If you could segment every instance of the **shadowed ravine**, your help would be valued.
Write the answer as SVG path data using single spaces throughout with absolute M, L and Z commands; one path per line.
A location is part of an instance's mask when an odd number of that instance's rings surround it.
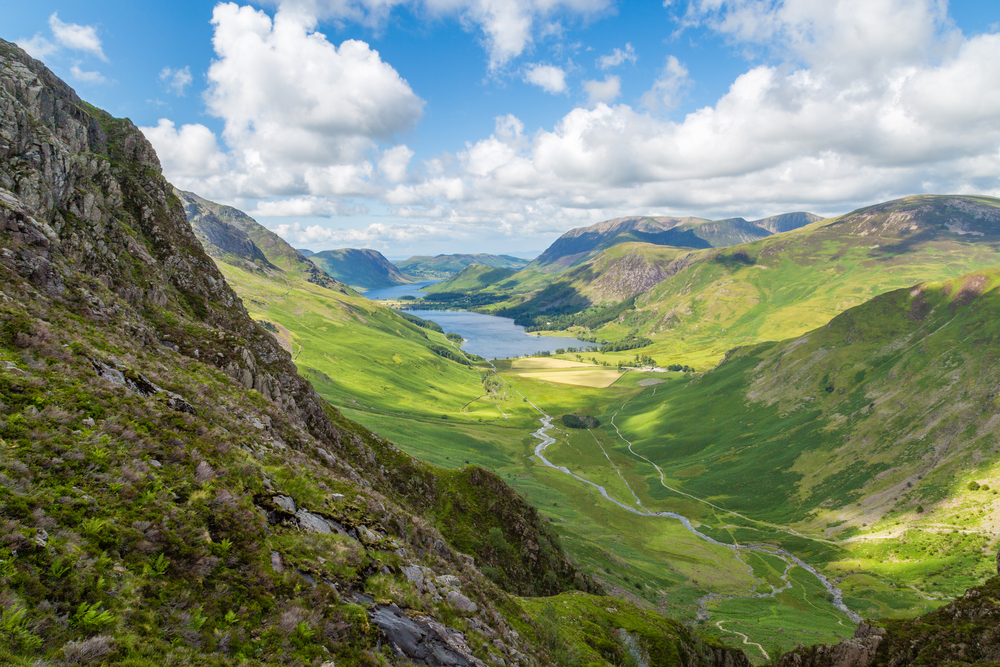
M 769 545 L 751 544 L 732 544 L 720 541 L 697 530 L 686 516 L 670 511 L 651 511 L 644 507 L 638 497 L 622 476 L 623 481 L 636 499 L 636 507 L 628 505 L 609 495 L 605 487 L 584 478 L 564 466 L 558 466 L 545 458 L 544 451 L 557 441 L 547 433 L 552 427 L 553 419 L 527 398 L 521 395 L 541 416 L 541 427 L 531 435 L 540 440 L 533 453 L 545 466 L 559 471 L 597 489 L 604 498 L 626 511 L 642 516 L 676 519 L 689 531 L 701 539 L 711 544 L 731 549 L 739 560 L 739 551 L 757 552 L 779 558 L 787 564 L 781 578 L 786 584 L 781 588 L 775 588 L 772 584 L 770 593 L 755 593 L 744 595 L 725 595 L 711 593 L 697 600 L 700 609 L 698 618 L 707 619 L 710 615 L 704 601 L 716 599 L 759 598 L 774 598 L 779 593 L 790 588 L 789 573 L 793 567 L 798 566 L 813 575 L 822 585 L 831 597 L 833 606 L 845 614 L 853 623 L 860 623 L 862 619 L 858 614 L 849 609 L 843 601 L 843 592 L 825 576 L 800 558 L 782 548 Z M 752 568 L 748 567 L 749 576 L 759 584 L 764 583 L 754 575 Z M 767 654 L 759 644 L 748 641 L 744 643 L 756 644 L 767 659 Z M 632 446 L 623 436 L 623 441 Z

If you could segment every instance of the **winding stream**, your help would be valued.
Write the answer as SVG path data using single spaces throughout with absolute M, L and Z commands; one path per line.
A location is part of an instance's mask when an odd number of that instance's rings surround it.
M 604 486 L 597 484 L 578 475 L 565 466 L 558 466 L 544 457 L 545 449 L 557 441 L 547 433 L 552 427 L 553 419 L 532 402 L 522 395 L 531 406 L 542 415 L 540 428 L 531 435 L 540 440 L 533 453 L 545 466 L 555 469 L 597 489 L 603 497 L 626 511 L 643 516 L 676 519 L 689 531 L 700 539 L 713 545 L 731 549 L 739 560 L 745 563 L 739 555 L 741 551 L 756 552 L 779 558 L 787 564 L 781 578 L 786 584 L 778 589 L 772 583 L 770 592 L 728 596 L 714 593 L 705 596 L 697 601 L 700 608 L 699 618 L 707 619 L 709 615 L 705 601 L 716 599 L 753 598 L 772 598 L 792 587 L 788 573 L 797 565 L 815 577 L 831 596 L 833 605 L 856 623 L 861 622 L 862 618 L 844 604 L 842 591 L 824 575 L 798 557 L 782 548 L 769 545 L 729 543 L 722 542 L 697 530 L 686 516 L 670 511 L 651 511 L 643 506 L 641 502 L 626 481 L 626 485 L 636 499 L 635 506 L 628 505 L 610 496 Z M 752 580 L 762 583 L 753 573 L 752 567 L 747 566 Z M 619 434 L 620 438 L 628 444 L 631 452 L 631 443 Z

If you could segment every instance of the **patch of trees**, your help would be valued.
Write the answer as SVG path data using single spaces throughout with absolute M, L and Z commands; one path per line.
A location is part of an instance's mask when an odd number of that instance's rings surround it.
M 422 300 L 421 307 L 433 307 L 434 305 L 443 306 L 441 305 L 452 306 L 459 304 L 463 306 L 481 306 L 490 305 L 505 300 L 506 297 L 492 294 L 478 293 L 471 294 L 463 292 L 442 292 L 429 295 Z
M 586 308 L 576 305 L 570 305 L 542 312 L 535 311 L 527 304 L 498 311 L 497 315 L 514 318 L 516 324 L 525 326 L 526 331 L 547 330 L 563 330 L 576 326 L 589 329 L 596 328 L 621 316 L 634 308 L 635 296 L 617 303 Z
M 714 259 L 717 263 L 731 266 L 736 265 L 742 265 L 751 266 L 756 264 L 756 259 L 749 255 L 746 251 L 738 250 L 728 255 L 722 254 L 717 255 Z
M 460 344 L 464 342 L 464 338 L 460 334 L 452 333 L 446 333 L 445 335 L 448 340 L 453 342 L 457 344 Z
M 629 350 L 645 347 L 653 343 L 652 339 L 640 336 L 632 335 L 619 341 L 607 343 L 600 348 L 600 352 L 609 352 Z
M 471 365 L 469 361 L 459 354 L 458 354 L 453 350 L 440 345 L 432 344 L 427 346 L 431 351 L 440 356 L 460 364 L 468 366 Z
M 599 420 L 589 415 L 579 415 L 570 413 L 562 416 L 561 421 L 565 427 L 577 429 L 590 429 L 597 428 L 600 424 Z
M 435 322 L 423 319 L 403 311 L 400 310 L 396 313 L 404 319 L 422 328 L 428 329 L 440 333 L 444 333 L 443 328 Z
M 647 355 L 635 355 L 634 361 L 618 361 L 618 368 L 629 367 L 638 367 L 655 366 L 657 365 L 655 359 Z
M 681 372 L 693 372 L 696 370 L 694 368 L 687 365 L 675 364 L 671 364 L 666 367 L 666 370 L 670 371 Z

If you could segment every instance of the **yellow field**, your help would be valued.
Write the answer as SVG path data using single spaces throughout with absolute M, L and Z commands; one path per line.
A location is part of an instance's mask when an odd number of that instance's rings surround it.
M 538 357 L 516 359 L 512 363 L 512 369 L 554 369 L 577 368 L 597 368 L 592 364 L 586 364 L 568 360 L 552 358 Z
M 516 373 L 517 377 L 563 384 L 596 388 L 605 388 L 614 383 L 621 375 L 617 369 L 593 368 L 586 370 L 562 370 L 532 371 Z

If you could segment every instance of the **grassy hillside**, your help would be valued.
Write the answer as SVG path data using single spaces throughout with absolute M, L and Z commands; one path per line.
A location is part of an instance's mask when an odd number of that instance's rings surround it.
M 796 339 L 733 350 L 717 369 L 677 388 L 666 387 L 653 398 L 633 400 L 620 424 L 631 434 L 634 451 L 658 463 L 670 478 L 679 479 L 671 471 L 685 470 L 683 486 L 699 497 L 710 497 L 737 511 L 762 512 L 785 523 L 809 522 L 833 536 L 895 514 L 912 519 L 918 505 L 926 515 L 980 475 L 991 475 L 1000 440 L 993 427 L 996 409 L 993 392 L 1000 378 L 1000 269 L 889 292 L 838 316 L 826 325 Z M 682 415 L 700 413 L 704 418 L 691 422 Z
M 297 253 L 288 244 L 241 212 L 232 209 L 229 219 L 239 219 L 243 229 L 262 242 L 267 251 L 250 250 L 261 255 L 270 268 L 264 269 L 225 252 L 203 235 L 208 251 L 253 318 L 261 322 L 291 354 L 299 370 L 310 379 L 326 399 L 339 406 L 391 407 L 395 411 L 439 416 L 456 411 L 483 392 L 478 371 L 443 357 L 440 352 L 454 349 L 442 332 L 420 326 L 380 303 L 363 298 L 353 290 L 327 277 L 328 285 L 318 284 L 277 268 L 284 258 L 293 258 Z M 203 228 L 219 205 L 188 194 L 185 211 L 195 231 Z M 228 222 L 215 219 L 214 227 L 225 230 Z M 299 263 L 312 265 L 302 258 Z
M 995 637 L 996 627 L 993 619 L 1000 613 L 1000 576 L 967 591 L 962 597 L 935 611 L 915 619 L 888 621 L 877 626 L 866 624 L 860 627 L 853 637 L 833 646 L 800 647 L 772 663 L 782 667 L 796 667 L 806 664 L 816 667 L 839 667 L 847 663 L 857 667 L 882 667 L 906 665 L 995 665 L 1000 659 L 1000 648 Z
M 600 251 L 621 243 L 636 242 L 694 248 L 708 248 L 712 245 L 692 232 L 690 228 L 708 221 L 699 218 L 644 217 L 626 217 L 607 221 L 583 228 L 577 228 L 565 233 L 529 265 L 530 269 L 549 273 L 558 272 L 584 261 Z
M 643 351 L 662 364 L 685 363 L 701 369 L 712 368 L 731 347 L 799 335 L 828 321 L 837 314 L 886 291 L 921 282 L 955 277 L 969 271 L 1000 265 L 1000 200 L 988 197 L 918 196 L 870 207 L 751 243 L 723 249 L 684 250 L 632 243 L 615 246 L 567 272 L 538 280 L 541 274 L 524 271 L 504 282 L 467 295 L 491 311 L 508 316 L 533 329 L 562 328 L 611 341 L 633 336 L 649 337 L 655 344 Z M 614 315 L 614 319 L 600 318 L 602 312 Z M 634 295 L 635 302 L 620 306 Z
M 396 267 L 376 250 L 347 248 L 343 249 L 321 251 L 310 256 L 309 260 L 331 276 L 342 282 L 362 290 L 383 288 L 410 282 Z
M 444 281 L 427 287 L 422 290 L 428 294 L 435 295 L 454 292 L 461 293 L 477 292 L 494 285 L 502 285 L 518 273 L 516 269 L 473 264 L 466 267 L 456 274 Z
M 454 665 L 545 665 L 560 661 L 570 640 L 588 662 L 615 664 L 632 651 L 662 658 L 684 654 L 700 665 L 744 665 L 743 655 L 621 601 L 613 609 L 558 613 L 581 622 L 571 635 L 542 608 L 507 592 L 550 594 L 593 585 L 563 557 L 558 539 L 540 516 L 494 474 L 473 467 L 447 472 L 416 460 L 339 414 L 296 372 L 289 355 L 264 328 L 253 322 L 194 234 L 149 144 L 129 121 L 115 119 L 83 102 L 39 62 L 0 40 L 0 123 L 14 134 L 0 165 L 0 180 L 15 188 L 0 191 L 0 281 L 0 663 L 23 667 L 46 664 L 157 665 L 395 665 L 420 661 Z M 501 573 L 501 589 L 482 574 L 489 568 Z M 570 598 L 596 606 L 605 600 L 584 595 Z M 259 278 L 256 260 L 247 273 Z
M 530 261 L 506 255 L 476 254 L 454 254 L 450 255 L 424 256 L 414 256 L 402 261 L 394 263 L 398 269 L 406 275 L 418 280 L 447 278 L 474 264 L 494 268 L 520 269 L 528 265 Z

